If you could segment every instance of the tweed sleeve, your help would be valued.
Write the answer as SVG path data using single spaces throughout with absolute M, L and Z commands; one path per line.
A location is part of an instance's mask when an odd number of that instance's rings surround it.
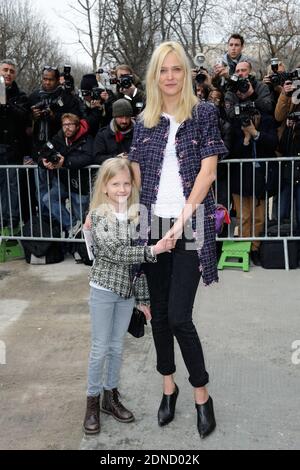
M 150 295 L 147 282 L 146 276 L 143 272 L 135 279 L 133 287 L 133 291 L 136 302 L 137 305 L 141 304 L 150 306 Z
M 200 154 L 201 160 L 208 157 L 213 156 L 218 156 L 219 160 L 224 159 L 228 152 L 221 137 L 218 115 L 216 110 L 213 105 L 207 104 L 201 104 L 198 108 L 198 116 L 201 134 L 200 150 Z

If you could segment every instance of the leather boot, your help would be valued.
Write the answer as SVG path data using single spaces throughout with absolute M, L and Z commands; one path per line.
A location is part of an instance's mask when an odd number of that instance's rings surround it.
M 213 407 L 213 401 L 210 396 L 208 400 L 205 404 L 201 405 L 196 404 L 197 414 L 197 425 L 200 436 L 203 439 L 209 435 L 215 428 L 216 424 Z
M 134 421 L 134 416 L 132 412 L 125 408 L 119 399 L 120 395 L 117 388 L 110 390 L 104 390 L 103 400 L 102 401 L 101 410 L 105 413 L 113 416 L 117 421 L 127 423 Z
M 87 399 L 87 408 L 83 426 L 85 434 L 91 435 L 100 433 L 100 395 L 94 397 L 92 396 L 88 396 Z
M 175 383 L 175 390 L 172 395 L 167 395 L 163 394 L 163 395 L 160 406 L 158 412 L 158 422 L 159 426 L 164 426 L 168 424 L 174 419 L 175 413 L 175 409 L 177 398 L 179 393 L 179 389 Z

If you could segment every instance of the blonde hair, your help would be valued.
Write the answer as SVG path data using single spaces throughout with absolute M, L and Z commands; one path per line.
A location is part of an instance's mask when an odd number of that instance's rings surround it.
M 135 182 L 134 175 L 131 164 L 129 161 L 123 158 L 116 157 L 107 160 L 103 163 L 99 171 L 94 185 L 92 197 L 90 205 L 90 212 L 97 211 L 98 214 L 108 216 L 112 215 L 113 209 L 109 203 L 109 199 L 105 191 L 105 188 L 108 182 L 120 172 L 128 170 L 130 175 L 132 186 L 131 194 L 128 199 L 128 219 L 137 223 L 139 212 L 139 192 Z
M 188 58 L 183 48 L 179 43 L 173 41 L 169 41 L 163 43 L 157 47 L 153 54 L 148 67 L 146 79 L 146 92 L 147 96 L 146 103 L 146 107 L 141 117 L 146 128 L 152 128 L 158 125 L 163 108 L 163 101 L 161 92 L 158 85 L 160 78 L 161 67 L 168 54 L 172 52 L 175 53 L 184 71 L 184 82 L 180 98 L 175 116 L 174 116 L 177 122 L 182 122 L 192 117 L 192 111 L 194 107 L 198 102 L 198 98 L 195 96 L 193 88 L 191 68 Z

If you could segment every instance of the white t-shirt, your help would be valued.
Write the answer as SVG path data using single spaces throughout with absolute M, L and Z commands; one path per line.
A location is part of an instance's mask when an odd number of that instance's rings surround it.
M 164 116 L 170 120 L 170 130 L 167 144 L 165 152 L 157 199 L 154 211 L 155 215 L 162 218 L 177 218 L 186 204 L 181 177 L 179 171 L 179 165 L 176 153 L 176 148 L 175 144 L 176 134 L 180 125 L 176 121 L 174 117 L 164 113 Z

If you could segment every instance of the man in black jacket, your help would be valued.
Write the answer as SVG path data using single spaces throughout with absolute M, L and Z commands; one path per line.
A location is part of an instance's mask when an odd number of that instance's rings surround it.
M 90 134 L 95 137 L 100 128 L 107 126 L 110 122 L 112 118 L 112 104 L 116 99 L 112 91 L 100 88 L 95 74 L 87 74 L 82 77 L 80 90 L 82 97 L 83 116 L 89 124 Z
M 61 127 L 61 119 L 63 114 L 71 113 L 81 117 L 80 103 L 79 99 L 60 85 L 60 74 L 58 69 L 54 67 L 45 66 L 43 70 L 42 79 L 42 84 L 40 89 L 33 92 L 29 97 L 29 105 L 31 110 L 34 123 L 33 130 L 34 155 L 36 156 L 41 147 L 57 133 Z
M 106 160 L 121 155 L 126 158 L 132 142 L 134 126 L 134 122 L 132 119 L 133 112 L 131 104 L 126 99 L 121 99 L 113 103 L 113 118 L 109 126 L 99 130 L 94 143 L 94 164 L 101 164 Z
M 70 113 L 62 115 L 62 129 L 50 140 L 54 148 L 49 150 L 49 146 L 45 146 L 40 153 L 39 164 L 54 174 L 50 194 L 46 193 L 43 197 L 43 203 L 68 234 L 71 239 L 80 229 L 88 208 L 90 191 L 89 180 L 89 170 L 83 168 L 93 163 L 93 139 L 88 133 L 89 130 L 88 123 L 77 116 Z M 69 207 L 67 210 L 66 203 L 67 198 L 69 201 Z
M 4 80 L 6 99 L 6 104 L 0 104 L 0 166 L 23 165 L 23 157 L 29 153 L 28 144 L 28 140 L 26 134 L 26 129 L 29 124 L 29 114 L 27 110 L 27 98 L 26 94 L 20 91 L 16 82 L 16 66 L 12 60 L 4 59 L 0 64 L 0 75 Z M 7 226 L 15 228 L 19 223 L 20 211 L 18 197 L 18 181 L 17 174 L 15 169 L 9 169 L 8 172 L 4 168 L 0 168 L 0 226 Z

